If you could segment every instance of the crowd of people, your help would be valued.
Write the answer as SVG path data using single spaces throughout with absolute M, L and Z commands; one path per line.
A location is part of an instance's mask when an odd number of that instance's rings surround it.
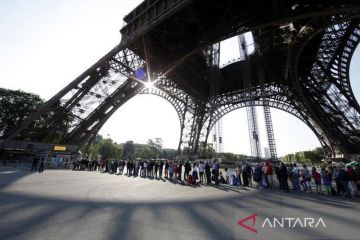
M 253 169 L 247 166 L 237 171 L 242 171 L 242 178 L 245 179 L 244 186 L 248 186 L 248 182 L 251 181 L 250 175 L 253 175 L 253 179 L 254 181 L 260 189 L 265 188 L 273 188 L 274 176 L 275 175 L 278 181 L 280 190 L 285 191 L 290 191 L 290 185 L 292 190 L 296 191 L 315 192 L 320 194 L 337 195 L 349 197 L 354 196 L 359 197 L 360 185 L 360 170 L 359 165 L 352 166 L 341 163 L 336 166 L 331 164 L 326 167 L 322 167 L 318 169 L 314 166 L 310 168 L 305 164 L 299 166 L 296 164 L 286 164 L 282 162 L 273 167 L 268 160 L 268 162 L 256 164 Z
M 255 164 L 245 163 L 238 164 L 235 169 L 220 169 L 220 165 L 216 160 L 212 162 L 205 162 L 201 161 L 189 163 L 190 161 L 152 160 L 116 161 L 89 161 L 84 159 L 73 163 L 73 170 L 82 170 L 87 169 L 91 171 L 97 170 L 113 174 L 147 178 L 162 178 L 192 185 L 202 184 L 228 184 L 247 187 L 256 187 L 260 189 L 269 188 L 274 188 L 274 182 L 281 191 L 288 191 L 292 190 L 297 191 L 313 192 L 330 195 L 343 195 L 347 197 L 355 196 L 359 196 L 360 188 L 360 170 L 359 165 L 349 166 L 342 164 L 338 164 L 338 166 L 331 165 L 319 168 L 313 167 L 309 168 L 306 164 L 299 166 L 296 164 L 288 164 L 281 162 L 275 164 L 269 161 Z
M 301 187 L 302 187 L 304 191 L 313 191 L 311 181 L 312 178 L 315 184 L 315 191 L 318 193 L 323 193 L 322 186 L 323 184 L 324 188 L 324 193 L 330 195 L 344 195 L 347 197 L 355 196 L 359 197 L 360 183 L 360 169 L 358 164 L 353 166 L 349 165 L 345 167 L 345 164 L 339 164 L 336 166 L 330 165 L 326 167 L 321 167 L 319 170 L 312 166 L 311 170 L 304 164 L 301 170 L 296 164 L 294 164 L 289 166 L 290 171 L 289 177 L 293 185 L 295 190 L 300 191 Z

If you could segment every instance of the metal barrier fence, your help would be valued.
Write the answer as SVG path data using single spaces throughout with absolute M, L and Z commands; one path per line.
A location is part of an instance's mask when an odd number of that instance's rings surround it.
M 0 167 L 11 167 L 20 169 L 25 170 L 30 170 L 32 166 L 32 160 L 25 159 L 23 160 L 0 160 Z M 62 162 L 55 162 L 47 160 L 48 161 L 44 161 L 44 168 L 47 169 L 71 169 L 71 162 L 66 161 Z M 40 159 L 37 164 L 37 169 L 39 168 L 40 164 Z

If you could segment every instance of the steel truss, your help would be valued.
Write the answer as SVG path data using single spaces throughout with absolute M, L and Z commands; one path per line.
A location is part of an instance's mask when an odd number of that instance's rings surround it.
M 294 63 L 290 69 L 298 101 L 305 105 L 307 117 L 312 119 L 312 124 L 316 123 L 316 128 L 322 129 L 321 138 L 327 138 L 328 148 L 330 146 L 333 156 L 337 150 L 347 153 L 355 153 L 359 151 L 360 124 L 360 109 L 351 89 L 349 77 L 349 71 L 350 59 L 360 39 L 360 26 L 358 21 L 342 21 L 343 16 L 332 18 L 333 26 L 326 23 L 314 61 L 309 73 L 305 74 L 305 71 L 301 69 L 301 60 L 307 57 L 306 49 L 313 44 L 312 39 L 319 35 L 319 32 L 309 30 L 307 33 L 301 34 L 295 37 L 293 46 L 291 49 Z M 317 26 L 322 21 L 316 21 Z
M 281 1 L 246 1 L 230 0 L 224 1 L 214 0 L 202 1 L 180 0 L 173 1 L 163 0 L 145 1 L 124 18 L 126 24 L 121 31 L 122 35 L 122 42 L 53 97 L 19 126 L 1 137 L 0 147 L 23 132 L 28 132 L 30 140 L 69 144 L 85 145 L 93 140 L 97 133 L 110 116 L 127 101 L 138 94 L 155 94 L 165 99 L 173 105 L 179 117 L 181 129 L 179 144 L 179 151 L 185 148 L 189 156 L 198 154 L 200 144 L 206 144 L 211 129 L 222 116 L 245 105 L 251 98 L 255 106 L 266 106 L 276 108 L 292 114 L 309 126 L 318 138 L 327 154 L 334 155 L 337 150 L 347 153 L 360 153 L 360 108 L 351 89 L 349 78 L 349 68 L 351 57 L 360 40 L 360 1 Z M 248 31 L 252 31 L 256 45 L 255 51 L 247 60 L 232 63 L 222 68 L 219 67 L 219 41 Z M 40 135 L 33 131 L 33 126 L 45 121 L 44 125 L 48 133 L 56 130 L 57 134 Z M 242 77 L 246 68 L 251 78 L 251 86 L 244 86 Z

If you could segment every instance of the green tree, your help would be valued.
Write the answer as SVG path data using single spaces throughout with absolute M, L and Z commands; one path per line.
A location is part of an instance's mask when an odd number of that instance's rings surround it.
M 244 161 L 247 157 L 247 156 L 242 154 L 226 153 L 220 153 L 219 152 L 218 157 L 224 159 L 222 160 L 233 161 Z
M 152 148 L 146 145 L 144 146 L 143 146 L 139 149 L 139 153 L 138 157 L 145 159 L 149 159 L 154 158 L 154 153 L 153 149 L 150 149 Z
M 44 102 L 38 95 L 24 92 L 20 90 L 12 90 L 0 88 L 0 138 L 8 134 L 10 131 L 16 127 L 25 119 L 32 113 L 36 111 Z
M 171 159 L 175 159 L 177 155 L 177 150 L 173 149 L 161 149 L 160 156 L 159 156 L 160 158 Z
M 118 160 L 122 158 L 123 152 L 123 147 L 121 145 L 117 144 L 115 144 L 115 158 Z
M 231 153 L 222 153 L 218 155 L 218 156 L 224 160 L 233 161 L 237 158 L 236 157 L 235 154 Z
M 113 143 L 111 139 L 105 139 L 101 141 L 99 145 L 99 150 L 98 148 L 99 153 L 102 157 L 102 159 L 107 160 L 111 158 L 115 158 L 117 154 L 117 148 L 115 144 Z
M 206 143 L 202 142 L 198 145 L 200 146 L 199 149 L 199 158 L 208 159 L 209 159 L 215 156 L 215 150 L 213 149 L 213 145 L 209 143 L 208 142 L 205 146 L 205 144 Z
M 160 138 L 156 138 L 153 140 L 154 139 L 149 139 L 147 143 L 147 144 L 150 148 L 152 152 L 152 158 L 158 158 L 160 154 L 162 146 L 163 140 Z
M 138 158 L 149 159 L 158 157 L 162 158 L 173 159 L 177 156 L 177 150 L 173 149 L 162 149 L 162 139 L 159 138 L 149 141 L 149 144 L 137 144 L 132 141 L 128 141 L 123 144 L 118 144 L 111 139 L 105 139 L 100 135 L 98 134 L 93 142 L 89 147 L 86 153 L 92 155 L 92 159 L 96 159 L 98 155 L 102 155 L 102 159 L 131 159 Z
M 325 156 L 323 148 L 319 147 L 318 147 L 312 151 L 313 153 L 313 158 L 311 158 L 311 161 L 314 162 L 318 163 L 321 162 L 322 159 L 326 157 Z
M 288 154 L 281 158 L 285 161 L 290 162 L 294 162 L 305 163 L 309 162 L 309 161 L 314 163 L 319 162 L 324 158 L 324 152 L 322 148 L 320 147 L 317 148 L 312 150 L 306 151 L 297 152 L 292 154 Z
M 11 133 L 11 131 L 20 125 L 27 118 L 33 113 L 37 111 L 44 102 L 38 95 L 17 90 L 12 90 L 0 88 L 0 138 L 1 138 Z M 41 116 L 32 123 L 15 138 L 26 141 L 37 141 L 55 143 L 61 143 L 64 135 L 68 132 L 69 126 L 73 119 L 72 114 L 70 113 L 61 106 L 60 102 L 57 102 L 51 107 L 47 113 Z
M 122 158 L 125 159 L 134 159 L 135 155 L 134 142 L 130 140 L 131 141 L 127 141 L 124 145 L 123 147 L 123 151 Z

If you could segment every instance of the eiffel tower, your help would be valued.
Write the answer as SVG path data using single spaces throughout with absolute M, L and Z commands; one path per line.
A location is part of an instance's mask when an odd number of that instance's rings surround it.
M 326 154 L 330 156 L 339 151 L 350 154 L 360 153 L 360 108 L 353 94 L 349 79 L 349 69 L 351 58 L 360 40 L 360 1 L 350 0 L 260 0 L 248 1 L 226 0 L 146 0 L 124 17 L 125 25 L 120 31 L 122 36 L 121 42 L 103 57 L 50 99 L 36 112 L 24 120 L 22 124 L 1 136 L 1 146 L 26 131 L 32 140 L 83 146 L 91 142 L 104 124 L 124 103 L 138 94 L 152 94 L 162 97 L 171 103 L 177 112 L 181 128 L 178 149 L 186 148 L 192 154 L 196 155 L 201 144 L 206 144 L 212 127 L 223 116 L 231 111 L 244 107 L 251 100 L 255 106 L 267 106 L 288 112 L 302 121 L 312 130 L 319 140 Z M 255 44 L 255 50 L 246 60 L 233 62 L 223 67 L 219 67 L 220 47 L 219 41 L 251 31 Z M 62 133 L 56 138 L 50 135 L 40 136 L 32 128 L 44 115 L 49 132 L 55 129 Z M 250 78 L 251 86 L 244 86 L 243 76 Z M 65 121 L 66 128 L 56 128 L 59 123 Z

